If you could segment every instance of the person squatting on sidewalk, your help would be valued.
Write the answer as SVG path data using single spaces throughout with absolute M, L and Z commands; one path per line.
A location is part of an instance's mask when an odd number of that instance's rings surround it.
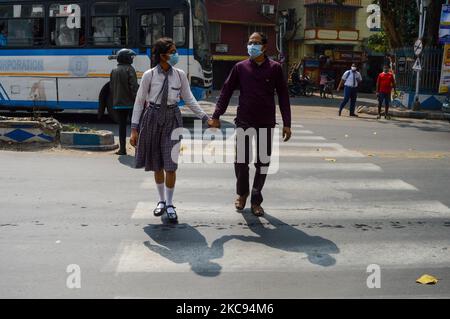
M 377 95 L 378 101 L 378 114 L 377 119 L 381 119 L 381 110 L 383 102 L 384 100 L 385 104 L 385 119 L 390 119 L 389 110 L 390 105 L 391 101 L 391 96 L 392 90 L 393 88 L 395 93 L 396 89 L 396 84 L 394 75 L 390 72 L 390 68 L 387 64 L 383 68 L 383 72 L 379 74 L 377 81 L 376 88 Z
M 355 110 L 357 98 L 358 88 L 359 84 L 362 82 L 362 78 L 361 74 L 357 70 L 356 64 L 352 64 L 351 70 L 349 70 L 344 73 L 337 89 L 338 92 L 344 84 L 344 99 L 340 106 L 338 115 L 341 116 L 342 111 L 348 102 L 350 101 L 350 116 L 357 117 Z
M 113 108 L 114 112 L 117 114 L 119 122 L 119 141 L 120 147 L 118 152 L 115 153 L 118 155 L 126 155 L 126 135 L 129 114 L 133 107 L 138 89 L 138 84 L 135 70 L 132 65 L 134 57 L 137 56 L 135 52 L 129 49 L 121 49 L 117 55 L 117 60 L 118 64 L 116 68 L 111 71 L 110 78 L 110 92 L 112 92 Z
M 171 38 L 161 38 L 155 42 L 153 48 L 154 60 L 157 65 L 144 73 L 136 98 L 132 119 L 132 131 L 130 142 L 136 149 L 135 159 L 137 168 L 143 168 L 147 171 L 153 171 L 157 190 L 159 195 L 159 201 L 154 211 L 154 216 L 161 216 L 166 212 L 169 222 L 177 222 L 178 218 L 173 203 L 173 199 L 181 140 L 179 134 L 175 140 L 170 137 L 173 131 L 183 127 L 181 112 L 178 106 L 181 97 L 193 113 L 205 123 L 212 127 L 212 122 L 209 117 L 202 109 L 192 94 L 187 76 L 183 70 L 174 67 L 178 61 L 178 55 L 175 44 Z

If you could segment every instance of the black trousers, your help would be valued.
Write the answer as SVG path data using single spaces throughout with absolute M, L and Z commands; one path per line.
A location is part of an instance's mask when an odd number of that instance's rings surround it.
M 255 204 L 260 205 L 263 201 L 262 190 L 266 181 L 267 173 L 270 163 L 270 157 L 272 153 L 272 146 L 274 129 L 271 127 L 250 127 L 246 125 L 237 124 L 236 131 L 236 140 L 235 142 L 236 154 L 234 166 L 235 170 L 235 175 L 237 180 L 236 185 L 237 194 L 240 196 L 246 196 L 250 194 L 249 183 L 249 163 L 253 162 L 256 170 L 253 182 L 253 186 L 251 192 L 251 204 Z M 253 153 L 253 144 L 256 143 L 256 154 Z
M 119 124 L 119 137 L 120 151 L 122 151 L 126 152 L 126 143 L 127 131 L 128 119 L 130 111 L 129 109 L 116 109 L 115 112 L 117 112 L 118 116 Z

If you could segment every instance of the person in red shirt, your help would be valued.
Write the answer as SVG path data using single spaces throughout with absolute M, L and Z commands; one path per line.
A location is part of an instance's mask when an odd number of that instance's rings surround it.
M 386 64 L 383 69 L 383 72 L 379 74 L 377 81 L 376 89 L 378 100 L 378 114 L 377 119 L 381 119 L 381 108 L 384 100 L 385 104 L 385 119 L 391 119 L 388 113 L 391 100 L 391 93 L 393 88 L 396 92 L 396 85 L 394 75 L 390 71 L 390 67 Z

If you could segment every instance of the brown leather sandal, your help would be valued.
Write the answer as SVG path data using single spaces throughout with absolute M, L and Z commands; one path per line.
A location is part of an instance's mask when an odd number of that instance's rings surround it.
M 235 208 L 238 210 L 243 210 L 245 207 L 247 199 L 249 195 L 248 194 L 243 196 L 238 196 L 236 200 L 235 201 Z
M 264 209 L 261 206 L 256 204 L 252 204 L 251 209 L 252 212 L 255 216 L 259 217 L 263 216 L 265 212 L 264 213 Z

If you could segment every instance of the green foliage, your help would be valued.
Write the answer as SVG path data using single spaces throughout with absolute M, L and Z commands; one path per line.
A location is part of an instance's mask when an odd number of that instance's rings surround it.
M 419 15 L 416 0 L 377 0 L 373 3 L 380 5 L 383 29 L 386 33 L 387 40 L 391 48 L 411 46 L 418 37 Z M 427 11 L 427 21 L 424 39 L 426 39 L 427 45 L 436 45 L 438 41 L 438 34 L 441 6 L 446 0 L 432 0 Z
M 382 32 L 376 33 L 371 36 L 367 39 L 367 47 L 373 51 L 376 52 L 381 53 L 385 53 L 389 51 L 389 44 L 388 39 L 386 34 L 383 30 Z

